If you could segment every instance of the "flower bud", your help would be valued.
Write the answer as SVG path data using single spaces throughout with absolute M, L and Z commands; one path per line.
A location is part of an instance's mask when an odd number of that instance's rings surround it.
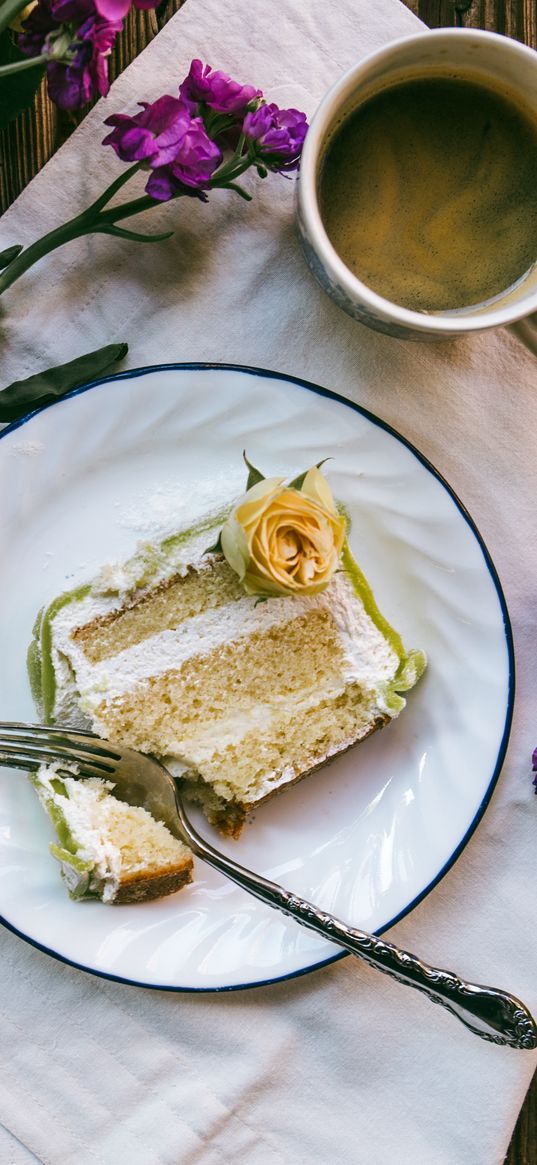
M 231 568 L 237 573 L 246 592 L 263 596 L 279 596 L 293 594 L 312 595 L 325 589 L 337 567 L 344 540 L 346 525 L 344 517 L 339 515 L 328 484 L 318 468 L 309 470 L 299 488 L 285 485 L 282 478 L 264 479 L 252 487 L 240 500 L 225 523 L 221 535 L 222 550 Z

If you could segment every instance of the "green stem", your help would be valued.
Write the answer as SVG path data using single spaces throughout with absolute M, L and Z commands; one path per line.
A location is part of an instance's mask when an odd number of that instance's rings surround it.
M 251 165 L 251 160 L 248 154 L 245 158 L 242 153 L 245 139 L 241 133 L 240 140 L 232 157 L 217 170 L 214 173 L 211 180 L 212 185 L 219 184 L 222 180 L 227 181 L 229 177 L 242 172 Z
M 116 180 L 88 207 L 87 214 L 91 212 L 98 213 L 111 199 L 117 192 L 140 168 L 142 164 L 140 161 L 131 166 L 128 170 L 120 174 Z
M 148 195 L 145 195 L 131 201 L 109 209 L 100 214 L 98 218 L 98 223 L 103 224 L 114 223 L 142 212 L 150 208 L 160 204 Z
M 0 79 L 12 74 L 35 67 L 39 66 L 48 62 L 49 58 L 45 53 L 38 56 L 16 61 L 6 65 L 0 66 Z
M 33 265 L 47 254 L 68 242 L 90 233 L 114 233 L 111 229 L 118 222 L 141 213 L 160 204 L 148 195 L 144 195 L 115 207 L 102 209 L 113 195 L 133 174 L 140 166 L 136 164 L 120 177 L 86 210 L 66 223 L 50 232 L 20 252 L 0 274 L 0 295 Z M 249 200 L 249 196 L 231 181 L 250 166 L 250 159 L 245 159 L 241 165 L 236 166 L 232 174 L 214 184 L 216 188 L 229 188 Z M 158 236 L 153 239 L 148 237 L 147 241 L 158 241 Z M 179 192 L 171 201 L 183 195 Z M 139 236 L 137 241 L 144 241 Z
M 28 0 L 4 0 L 0 9 L 0 33 L 9 26 L 17 15 L 26 7 Z
M 100 214 L 100 210 L 139 168 L 139 163 L 136 163 L 114 181 L 97 200 L 78 216 L 48 233 L 18 254 L 0 274 L 0 295 L 38 261 L 53 250 L 74 239 L 99 230 L 100 224 L 113 223 L 116 218 L 121 219 L 155 204 L 154 200 L 146 196 Z
M 248 155 L 240 164 L 223 167 L 220 171 L 215 174 L 211 180 L 211 187 L 218 188 L 226 187 L 229 183 L 233 181 L 251 167 L 252 161 Z
M 159 204 L 148 196 L 143 196 L 101 213 L 95 211 L 95 207 L 102 203 L 104 196 L 82 213 L 61 226 L 51 231 L 22 251 L 13 260 L 0 274 L 0 295 L 33 265 L 47 254 L 68 242 L 88 234 L 102 232 L 105 227 L 123 219 L 139 213 Z M 111 198 L 112 186 L 104 193 Z M 117 189 L 122 182 L 117 181 L 113 185 Z
M 51 251 L 69 241 L 82 236 L 92 229 L 85 212 L 48 233 L 25 249 L 0 273 L 0 294 L 10 286 L 35 263 Z
M 206 131 L 209 136 L 214 140 L 224 131 L 230 128 L 234 125 L 236 120 L 233 115 L 219 113 L 206 108 L 206 112 L 204 118 Z
M 229 182 L 222 188 L 231 190 L 239 195 L 246 201 L 252 201 L 252 196 L 242 188 L 239 184 L 233 182 Z

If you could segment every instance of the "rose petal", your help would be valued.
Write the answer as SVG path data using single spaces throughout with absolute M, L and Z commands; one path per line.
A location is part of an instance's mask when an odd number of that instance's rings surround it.
M 301 487 L 301 491 L 333 514 L 338 514 L 332 493 L 325 477 L 317 467 L 313 467 L 308 471 Z

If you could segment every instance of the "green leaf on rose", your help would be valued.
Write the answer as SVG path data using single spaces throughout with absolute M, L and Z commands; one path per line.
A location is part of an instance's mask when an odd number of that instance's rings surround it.
M 210 546 L 203 551 L 203 554 L 216 553 L 223 553 L 221 535 L 220 533 L 217 540 L 214 545 Z
M 290 482 L 288 488 L 300 490 L 309 471 L 309 469 L 299 475 Z M 332 460 L 329 456 L 316 463 L 316 468 L 319 469 L 329 460 Z
M 26 68 L 18 72 L 11 73 L 0 79 L 0 129 L 4 128 L 10 122 L 33 103 L 35 95 L 46 69 L 46 64 L 42 63 L 33 67 Z M 5 29 L 0 35 L 0 66 L 28 60 L 27 56 L 21 52 L 16 43 L 13 34 L 9 29 Z
M 0 391 L 0 423 L 8 423 L 20 420 L 27 414 L 60 398 L 73 389 L 99 377 L 108 371 L 112 365 L 126 356 L 129 346 L 125 343 L 109 345 L 76 358 L 68 363 L 45 370 L 13 384 Z
M 244 449 L 243 452 L 243 458 L 248 469 L 249 470 L 246 489 L 248 490 L 253 486 L 261 481 L 265 480 L 265 475 L 260 472 L 249 460 Z

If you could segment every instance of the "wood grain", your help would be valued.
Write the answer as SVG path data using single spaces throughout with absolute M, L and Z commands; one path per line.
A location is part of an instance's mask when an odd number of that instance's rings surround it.
M 515 38 L 537 49 L 537 0 L 403 0 L 410 9 L 431 27 L 456 26 L 482 28 Z
M 0 133 L 0 213 L 8 206 L 75 128 L 83 115 L 74 116 L 60 113 L 48 100 L 43 82 L 33 109 L 24 113 L 10 126 Z M 485 28 L 517 39 L 537 49 L 537 0 L 404 0 L 408 7 L 430 27 L 455 26 Z M 137 56 L 174 12 L 180 8 L 182 0 L 166 0 L 155 12 L 132 11 L 111 58 L 110 71 L 112 80 Z M 537 1073 L 519 1118 L 504 1165 L 537 1165 Z M 334 6 L 334 19 L 338 15 Z M 273 0 L 276 9 L 278 0 Z

